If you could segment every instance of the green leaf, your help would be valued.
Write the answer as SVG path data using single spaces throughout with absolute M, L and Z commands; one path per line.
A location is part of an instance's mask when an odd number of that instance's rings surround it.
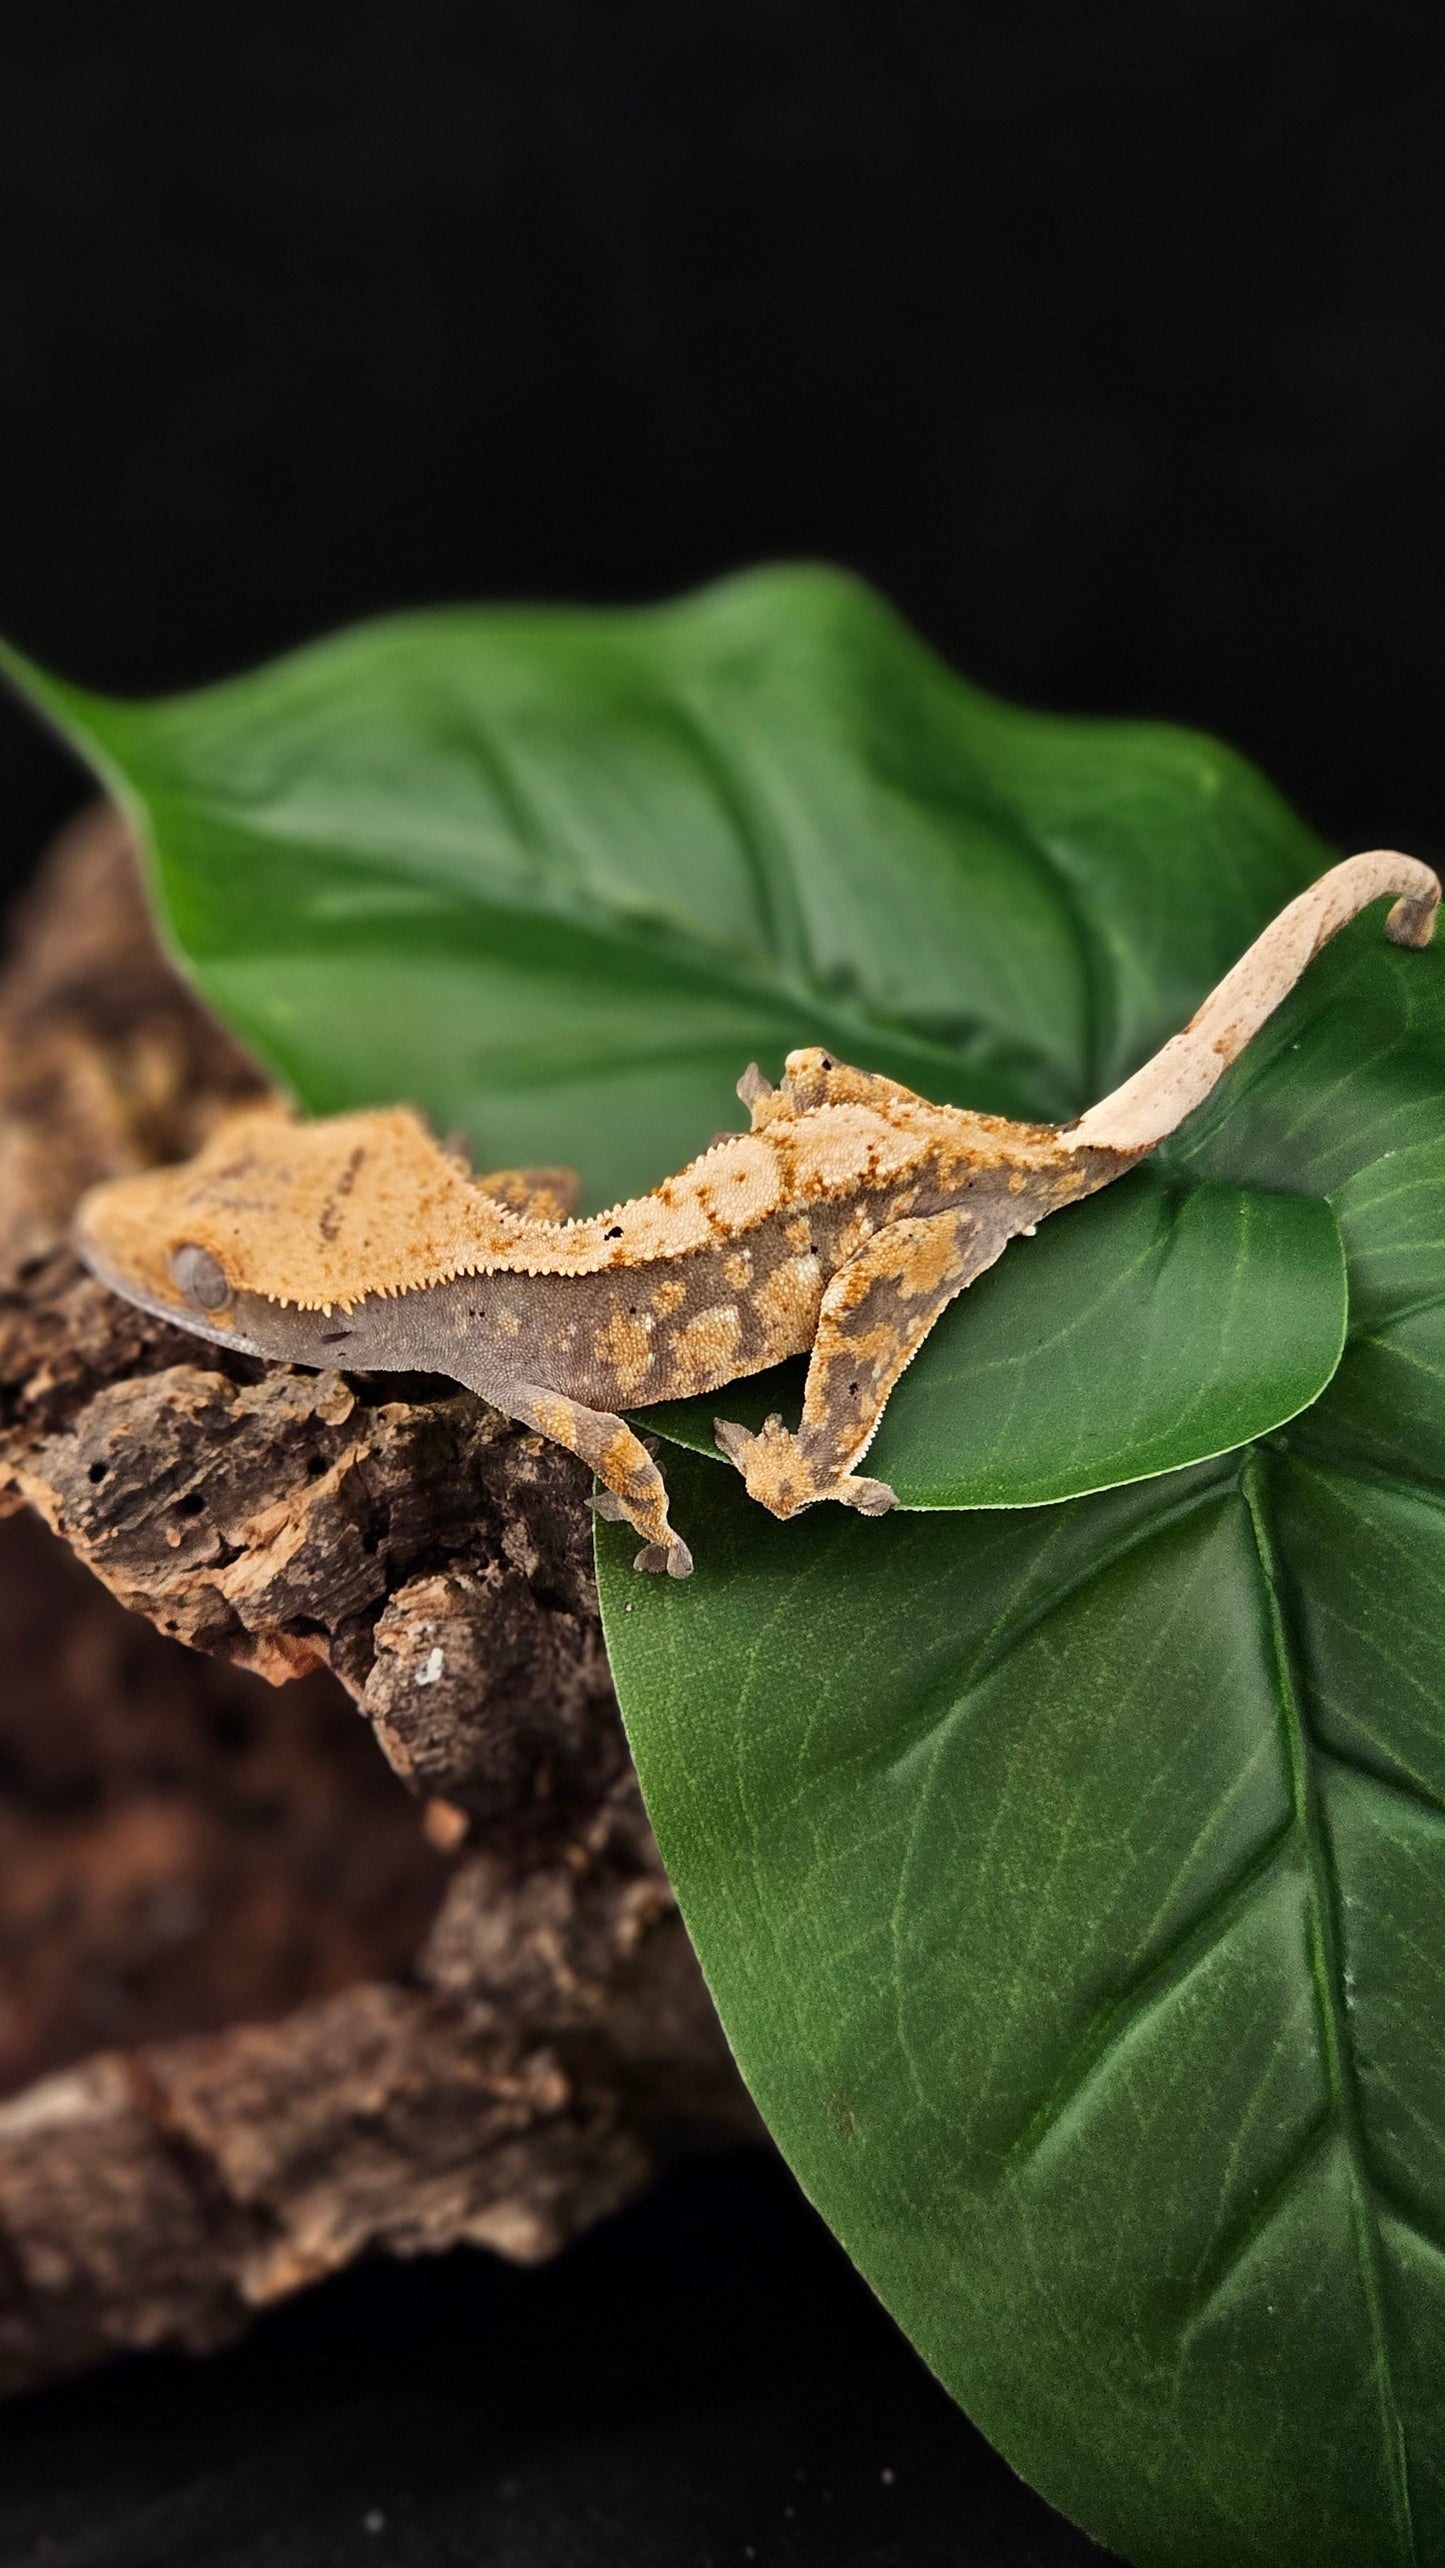
M 707 1534 L 687 1589 L 635 1577 L 615 1529 L 598 1534 L 609 1651 L 662 1851 L 747 2081 L 804 2186 L 931 2364 L 1018 2470 L 1097 2538 L 1142 2563 L 1296 2562 L 1336 2568 L 1445 2560 L 1445 2006 L 1445 1749 L 1438 1695 L 1445 1650 L 1444 1495 L 1364 1481 L 1306 1452 L 1255 1453 L 1044 1511 L 772 1522 L 696 1456 L 673 1463 L 678 1520 Z
M 733 1085 L 747 1063 L 814 1040 L 958 1102 L 1045 1116 L 1077 1112 L 1169 1033 L 1274 909 L 1320 869 L 1326 854 L 1251 771 L 1214 743 L 1155 727 L 1057 722 L 1002 707 L 953 678 L 867 590 L 835 573 L 805 569 L 744 576 L 672 607 L 624 612 L 449 610 L 364 626 L 237 681 L 155 705 L 120 704 L 60 683 L 9 652 L 3 664 L 129 804 L 149 842 L 171 931 L 206 995 L 315 1110 L 408 1095 L 492 1165 L 575 1159 L 595 1201 L 650 1186 L 738 1117 Z M 1170 896 L 1140 890 L 1157 866 Z
M 1267 1433 L 1316 1399 L 1336 1370 L 1344 1340 L 1347 1300 L 1343 1252 L 1328 1203 L 1217 1184 L 1169 1189 L 1144 1169 L 1086 1205 L 1048 1222 L 1033 1242 L 1020 1241 L 946 1315 L 892 1395 L 867 1463 L 907 1508 L 1010 1507 L 1043 1504 L 1182 1467 Z M 795 1421 L 806 1368 L 799 1361 L 705 1399 L 653 1407 L 644 1422 L 668 1438 L 718 1459 L 712 1423 L 719 1413 L 755 1429 L 775 1409 Z

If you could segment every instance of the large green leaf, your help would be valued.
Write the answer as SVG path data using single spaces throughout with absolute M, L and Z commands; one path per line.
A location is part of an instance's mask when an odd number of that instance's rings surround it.
M 634 1578 L 615 1535 L 600 1537 L 609 1648 L 662 1849 L 745 2076 L 804 2185 L 923 2353 L 1019 2470 L 1102 2541 L 1145 2563 L 1268 2561 L 1345 2568 L 1445 2559 L 1445 1808 L 1438 1683 L 1445 1629 L 1441 1498 L 1416 1489 L 1387 1495 L 1300 1454 L 1256 1455 L 1043 1511 L 772 1524 L 692 1455 L 675 1468 L 681 1518 L 707 1524 L 708 1551 L 687 1594 Z
M 1059 722 L 1005 708 L 957 681 L 868 592 L 836 572 L 754 573 L 675 606 L 626 613 L 448 610 L 364 626 L 241 680 L 155 705 L 118 704 L 61 683 L 8 652 L 10 673 L 114 783 L 153 848 L 160 894 L 182 952 L 215 1004 L 316 1109 L 410 1095 L 493 1165 L 573 1158 L 598 1202 L 654 1183 L 737 1115 L 733 1084 L 746 1064 L 814 1040 L 958 1102 L 1044 1116 L 1077 1112 L 1174 1028 L 1267 916 L 1327 861 L 1321 847 L 1256 776 L 1217 744 L 1160 727 Z
M 814 569 L 744 577 L 675 607 L 623 614 L 448 612 L 376 624 L 206 693 L 152 705 L 116 704 L 51 679 L 10 653 L 6 664 L 134 810 L 177 944 L 209 998 L 315 1111 L 408 1098 L 468 1137 L 480 1165 L 573 1160 L 594 1203 L 655 1183 L 739 1115 L 733 1085 L 747 1063 L 814 1040 L 944 1098 L 1030 1115 L 1076 1112 L 1171 1031 L 1271 912 L 1326 862 L 1326 854 L 1252 772 L 1214 743 L 1157 727 L 1057 722 L 1005 708 L 958 682 L 858 584 Z M 1272 1195 L 1198 1182 L 1184 1167 L 1167 1193 L 1139 1190 L 1056 1221 L 966 1299 L 894 1400 L 877 1462 L 911 1505 L 1026 1503 L 1178 1466 L 1269 1430 L 1319 1393 L 1339 1358 L 1344 1275 L 1330 1216 L 1286 1174 Z
M 1445 1003 L 1440 962 L 1357 944 L 1327 957 L 1174 1158 L 1225 1175 L 1330 1188 L 1350 1262 L 1351 1342 L 1330 1389 L 1279 1436 L 1207 1466 L 1037 1513 L 771 1523 L 700 1460 L 674 1462 L 678 1517 L 698 1539 L 696 1599 L 633 1578 L 611 1533 L 599 1540 L 604 1607 L 620 1694 L 661 1844 L 745 2073 L 803 2182 L 931 2362 L 1018 2467 L 1098 2537 L 1140 2562 L 1401 2568 L 1445 2561 Z

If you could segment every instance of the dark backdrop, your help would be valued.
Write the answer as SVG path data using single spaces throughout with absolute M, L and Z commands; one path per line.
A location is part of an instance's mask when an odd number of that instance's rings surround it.
M 952 0 L 946 12 L 825 0 L 247 0 L 244 8 L 8 4 L 0 18 L 0 626 L 65 672 L 122 692 L 191 685 L 365 611 L 450 597 L 645 598 L 764 555 L 822 553 L 867 573 L 975 678 L 1040 705 L 1170 714 L 1232 736 L 1339 842 L 1445 849 L 1438 636 L 1445 555 L 1445 332 L 1436 219 L 1442 98 L 1427 8 L 1314 0 Z M 917 2371 L 776 2172 L 702 2169 L 544 2278 L 507 2278 L 478 2258 L 429 2275 L 356 2277 L 209 2371 L 140 2366 L 13 2414 L 0 2558 L 56 2563 L 468 2561 L 537 2568 L 1066 2561 L 1086 2548 L 1011 2484 Z M 10 706 L 0 707 L 0 848 L 13 881 L 81 784 Z

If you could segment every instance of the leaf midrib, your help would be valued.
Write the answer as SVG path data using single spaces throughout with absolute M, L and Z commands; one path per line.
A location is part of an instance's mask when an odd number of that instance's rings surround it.
M 1340 2133 L 1348 2166 L 1355 2246 L 1374 2354 L 1384 2463 L 1403 2559 L 1417 2562 L 1405 2427 L 1396 2390 L 1384 2301 L 1381 2240 L 1356 2064 L 1346 2011 L 1337 1888 L 1321 1801 L 1318 1767 L 1321 1752 L 1310 1731 L 1293 1636 L 1282 1593 L 1288 1577 L 1271 1529 L 1267 1460 L 1256 1446 L 1245 1460 L 1239 1483 L 1249 1517 L 1270 1628 L 1281 1737 L 1289 1775 L 1293 1821 L 1303 1846 L 1312 1990 L 1331 2115 Z

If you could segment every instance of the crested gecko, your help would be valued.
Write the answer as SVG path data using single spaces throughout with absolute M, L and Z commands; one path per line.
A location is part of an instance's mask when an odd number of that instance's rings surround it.
M 686 1577 L 692 1556 L 669 1522 L 667 1491 L 653 1454 L 617 1411 L 711 1391 L 801 1352 L 810 1356 L 798 1430 L 771 1416 L 757 1436 L 720 1419 L 716 1439 L 755 1499 L 781 1519 L 826 1498 L 875 1515 L 896 1503 L 890 1487 L 858 1472 L 892 1388 L 949 1302 L 995 1262 L 1011 1240 L 1135 1166 L 1200 1103 L 1332 935 L 1377 897 L 1394 896 L 1385 931 L 1399 945 L 1423 948 L 1432 934 L 1441 885 L 1424 863 L 1383 850 L 1340 862 L 1281 912 L 1178 1034 L 1126 1082 L 1069 1125 L 1028 1124 L 938 1104 L 814 1047 L 790 1053 L 779 1089 L 750 1067 L 738 1086 L 752 1119 L 650 1193 L 586 1219 L 570 1218 L 577 1183 L 565 1170 L 508 1171 L 477 1177 L 407 1109 L 350 1113 L 308 1125 L 278 1101 L 230 1114 L 192 1161 L 94 1187 L 77 1213 L 76 1244 L 98 1278 L 148 1311 L 244 1353 L 311 1366 L 441 1372 L 584 1459 L 604 1485 L 593 1505 L 643 1536 L 636 1567 Z

